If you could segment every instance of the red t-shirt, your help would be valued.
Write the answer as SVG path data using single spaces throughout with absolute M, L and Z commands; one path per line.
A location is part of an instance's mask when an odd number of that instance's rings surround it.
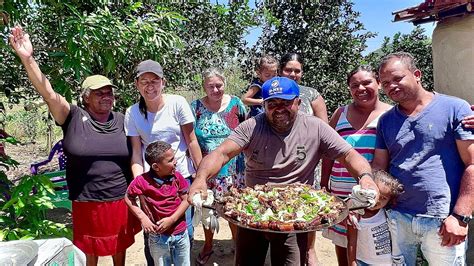
M 153 172 L 148 172 L 135 178 L 129 186 L 127 192 L 129 196 L 136 197 L 139 195 L 143 195 L 155 221 L 158 221 L 165 217 L 170 217 L 178 208 L 182 201 L 180 196 L 188 192 L 188 183 L 179 172 L 175 172 L 175 176 L 170 176 L 165 179 L 159 179 Z M 175 235 L 183 232 L 186 228 L 186 223 L 184 213 L 174 225 L 167 231 L 163 234 L 170 235 Z M 158 182 L 154 180 L 158 178 Z

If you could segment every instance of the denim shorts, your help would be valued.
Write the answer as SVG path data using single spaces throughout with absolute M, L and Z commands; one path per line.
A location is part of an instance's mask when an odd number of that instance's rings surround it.
M 441 246 L 442 239 L 438 232 L 445 218 L 417 216 L 399 212 L 394 210 L 387 210 L 389 228 L 391 233 L 392 241 L 392 261 L 394 265 L 416 265 L 417 250 L 420 248 L 429 265 L 465 265 L 465 261 L 466 241 L 460 244 L 451 247 Z
M 150 252 L 152 257 L 155 265 L 162 266 L 167 266 L 172 264 L 177 265 L 190 266 L 190 245 L 189 236 L 187 230 L 179 234 L 175 235 L 149 234 L 149 239 L 148 237 Z

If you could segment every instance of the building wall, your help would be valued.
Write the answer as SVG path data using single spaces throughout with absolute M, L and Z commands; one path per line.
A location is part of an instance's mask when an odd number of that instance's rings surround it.
M 433 53 L 433 65 L 435 89 L 437 91 L 462 98 L 468 101 L 469 103 L 474 104 L 474 14 L 466 14 L 465 16 L 457 18 L 452 18 L 438 22 L 433 33 L 432 45 Z
M 433 64 L 435 90 L 446 94 L 456 96 L 466 100 L 471 104 L 474 104 L 474 14 L 466 14 L 465 16 L 457 18 L 451 18 L 445 21 L 438 22 L 433 34 L 432 42 L 433 56 Z M 467 265 L 474 265 L 474 219 L 469 226 L 469 246 L 466 254 L 467 258 Z

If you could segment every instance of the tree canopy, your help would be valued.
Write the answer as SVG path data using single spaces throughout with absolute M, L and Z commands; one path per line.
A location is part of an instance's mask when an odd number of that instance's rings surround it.
M 433 68 L 432 55 L 432 48 L 431 39 L 425 34 L 425 30 L 419 26 L 417 26 L 408 34 L 402 34 L 399 32 L 395 34 L 392 38 L 388 37 L 385 37 L 382 46 L 377 50 L 366 56 L 365 61 L 368 64 L 376 68 L 383 57 L 388 54 L 396 52 L 410 52 L 415 58 L 415 63 L 422 73 L 422 81 L 424 88 L 431 91 L 434 90 Z
M 346 74 L 362 60 L 361 52 L 366 48 L 365 42 L 375 34 L 365 31 L 363 24 L 358 20 L 360 14 L 353 10 L 353 2 L 344 0 L 336 1 L 307 1 L 303 2 L 285 1 L 280 1 L 263 6 L 274 19 L 272 20 L 267 19 L 262 36 L 259 40 L 257 49 L 264 53 L 268 53 L 281 56 L 289 52 L 294 52 L 300 54 L 304 60 L 302 84 L 313 87 L 324 95 L 329 110 L 333 110 L 350 98 L 345 84 Z
M 23 0 L 4 3 L 0 10 L 8 20 L 1 25 L 2 38 L 7 39 L 9 26 L 16 24 L 24 25 L 35 47 L 35 56 L 44 73 L 49 77 L 55 90 L 70 100 L 76 97 L 79 85 L 86 76 L 93 74 L 100 74 L 110 77 L 119 88 L 119 106 L 123 108 L 136 101 L 136 91 L 130 89 L 133 79 L 133 70 L 140 61 L 147 59 L 155 59 L 163 64 L 169 88 L 178 88 L 197 84 L 199 74 L 206 68 L 215 65 L 223 66 L 231 58 L 236 57 L 238 52 L 245 49 L 243 38 L 247 28 L 255 24 L 254 11 L 250 9 L 246 1 L 237 1 L 224 5 L 192 2 L 168 3 L 120 1 L 63 1 L 43 0 L 31 1 Z M 2 43 L 0 47 L 0 60 L 5 63 L 0 66 L 1 92 L 5 93 L 13 103 L 17 103 L 20 99 L 32 96 L 26 76 L 7 43 Z
M 195 91 L 201 87 L 200 75 L 204 69 L 211 67 L 223 68 L 232 82 L 227 83 L 234 93 L 252 78 L 254 60 L 263 54 L 273 54 L 278 58 L 289 52 L 299 53 L 304 59 L 302 84 L 318 89 L 324 97 L 330 112 L 350 99 L 345 81 L 347 73 L 355 66 L 364 62 L 375 64 L 382 54 L 397 50 L 405 50 L 415 54 L 422 69 L 427 88 L 432 88 L 430 41 L 420 28 L 408 35 L 395 35 L 393 39 L 387 38 L 380 51 L 363 58 L 362 53 L 366 46 L 366 41 L 376 34 L 365 30 L 351 0 L 297 2 L 284 0 L 276 2 L 256 1 L 254 8 L 248 1 L 227 1 L 223 4 L 206 2 L 180 2 L 81 0 L 12 0 L 0 2 L 0 36 L 6 42 L 0 42 L 0 93 L 5 94 L 12 103 L 38 96 L 31 89 L 25 73 L 6 41 L 10 28 L 16 24 L 23 25 L 30 34 L 36 52 L 35 57 L 44 72 L 51 81 L 54 89 L 71 101 L 77 98 L 81 82 L 87 75 L 100 74 L 110 77 L 119 88 L 118 108 L 122 110 L 137 100 L 137 93 L 133 86 L 133 70 L 140 61 L 147 59 L 157 60 L 164 65 L 168 91 Z M 249 30 L 260 26 L 264 31 L 254 47 L 247 46 L 245 38 Z

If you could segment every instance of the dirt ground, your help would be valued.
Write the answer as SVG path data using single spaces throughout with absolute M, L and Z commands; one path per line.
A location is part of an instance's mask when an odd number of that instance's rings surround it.
M 214 253 L 206 265 L 233 265 L 233 258 L 234 254 L 233 249 L 233 242 L 231 238 L 231 233 L 229 227 L 224 219 L 219 218 L 220 229 L 219 233 L 214 236 Z M 318 232 L 316 242 L 316 252 L 320 265 L 337 265 L 334 248 L 330 241 L 322 237 L 320 232 Z M 127 250 L 126 265 L 145 265 L 145 259 L 143 249 L 143 236 L 141 233 L 135 236 L 135 243 Z M 204 237 L 202 227 L 201 225 L 200 227 L 195 229 L 195 238 L 191 256 L 191 264 L 194 265 L 194 261 L 204 243 Z M 99 261 L 99 265 L 112 265 L 112 261 L 110 257 L 102 257 Z M 267 261 L 265 265 L 270 265 L 269 258 L 267 255 Z

